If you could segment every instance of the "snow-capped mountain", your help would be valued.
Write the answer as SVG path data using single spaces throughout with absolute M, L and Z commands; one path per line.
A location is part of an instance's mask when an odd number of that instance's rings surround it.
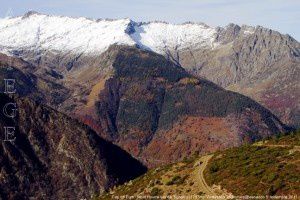
M 210 27 L 202 23 L 171 24 L 163 22 L 135 22 L 129 19 L 121 19 L 117 20 L 78 18 L 40 14 L 35 12 L 29 12 L 23 16 L 0 19 L 0 52 L 14 57 L 18 57 L 34 65 L 34 74 L 46 80 L 57 82 L 68 88 L 78 88 L 73 85 L 80 85 L 79 89 L 71 94 L 77 97 L 84 89 L 80 86 L 89 88 L 110 73 L 112 62 L 106 52 L 113 44 L 131 46 L 148 50 L 161 54 L 197 77 L 204 77 L 224 88 L 244 94 L 254 99 L 271 110 L 285 123 L 299 126 L 299 105 L 298 101 L 299 94 L 289 95 L 299 90 L 300 43 L 288 35 L 285 35 L 273 30 L 259 26 L 255 27 L 243 25 L 230 24 L 225 27 Z
M 109 20 L 98 20 L 83 18 L 75 18 L 60 16 L 51 16 L 34 12 L 29 12 L 23 16 L 8 18 L 4 18 L 0 19 L 0 47 L 2 52 L 10 53 L 24 49 L 45 50 L 56 52 L 91 53 L 103 53 L 110 45 L 114 44 L 137 45 L 143 48 L 154 51 L 158 53 L 164 53 L 167 49 L 176 50 L 188 48 L 192 47 L 197 48 L 213 48 L 218 46 L 217 36 L 219 28 L 213 28 L 201 23 L 172 24 L 161 22 L 138 23 L 129 19 Z
M 130 20 L 126 19 L 110 21 L 106 20 L 91 20 L 84 18 L 75 18 L 55 16 L 51 16 L 35 13 L 29 13 L 23 16 L 12 18 L 5 18 L 0 20 L 0 45 L 4 48 L 10 51 L 16 50 L 22 48 L 27 49 L 45 49 L 53 51 L 60 51 L 67 52 L 71 51 L 76 53 L 81 52 L 89 53 L 96 52 L 102 52 L 112 44 L 116 43 L 119 44 L 124 44 L 133 45 L 134 41 L 130 37 L 124 30 L 125 30 L 130 22 Z
M 152 22 L 148 23 L 143 23 L 137 24 L 133 26 L 133 31 L 130 35 L 133 40 L 139 45 L 143 48 L 148 49 L 154 51 L 158 53 L 163 53 L 167 49 L 183 49 L 192 47 L 211 48 L 215 47 L 217 44 L 216 40 L 217 30 L 208 26 L 204 24 L 188 23 L 176 25 L 162 22 Z

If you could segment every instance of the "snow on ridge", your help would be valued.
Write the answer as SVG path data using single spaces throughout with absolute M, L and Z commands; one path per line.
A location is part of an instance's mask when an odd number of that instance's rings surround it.
M 0 45 L 12 50 L 19 49 L 34 49 L 38 48 L 47 50 L 51 50 L 71 52 L 82 52 L 87 53 L 102 52 L 113 44 L 121 44 L 134 45 L 135 43 L 124 31 L 130 22 L 130 19 L 123 19 L 111 21 L 112 20 L 98 20 L 96 21 L 81 17 L 82 18 L 74 18 L 58 16 L 51 16 L 39 14 L 31 14 L 31 16 L 0 19 Z
M 215 28 L 211 28 L 204 24 L 189 23 L 179 24 L 173 24 L 161 22 L 151 22 L 149 23 L 140 23 L 134 27 L 135 31 L 130 35 L 133 39 L 138 45 L 142 47 L 159 53 L 163 53 L 166 49 L 171 50 L 176 50 L 183 49 L 191 47 L 206 48 L 211 48 L 214 46 L 214 42 L 217 32 Z
M 250 26 L 246 25 L 242 25 L 241 27 L 241 31 L 242 30 L 244 35 L 250 35 L 254 33 L 255 31 L 255 27 Z
M 81 17 L 74 18 L 74 17 L 57 16 L 41 14 L 34 12 L 29 12 L 24 15 L 12 18 L 4 18 L 0 19 L 0 40 L 1 52 L 12 52 L 16 50 L 44 50 L 58 52 L 71 52 L 76 54 L 87 53 L 85 54 L 103 53 L 111 44 L 137 45 L 142 48 L 154 51 L 158 53 L 164 53 L 166 48 L 171 50 L 180 49 L 191 47 L 207 48 L 211 48 L 216 45 L 215 40 L 216 29 L 208 26 L 202 23 L 195 23 L 173 24 L 162 22 L 137 23 L 129 19 L 108 20 L 104 19 L 92 19 Z

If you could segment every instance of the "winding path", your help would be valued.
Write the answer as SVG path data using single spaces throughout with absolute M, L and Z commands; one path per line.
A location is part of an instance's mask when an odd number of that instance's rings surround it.
M 213 155 L 208 155 L 201 157 L 198 164 L 197 164 L 198 166 L 196 170 L 197 172 L 200 185 L 201 190 L 206 194 L 204 195 L 216 195 L 214 191 L 206 182 L 204 176 L 204 171 L 207 165 L 209 160 L 211 159 Z M 202 162 L 201 164 L 199 163 Z

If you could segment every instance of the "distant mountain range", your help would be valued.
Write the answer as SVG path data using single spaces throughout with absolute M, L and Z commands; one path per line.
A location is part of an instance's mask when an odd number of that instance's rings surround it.
M 53 187 L 48 190 L 25 187 L 24 177 L 27 171 L 21 171 L 22 175 L 15 177 L 11 171 L 5 172 L 5 176 L 12 176 L 11 186 L 6 187 L 3 194 L 14 198 L 16 193 L 10 191 L 14 180 L 18 180 L 17 187 L 30 197 L 39 191 L 47 195 L 51 193 L 56 197 L 66 198 L 71 196 L 84 197 L 101 192 L 135 177 L 146 171 L 144 165 L 150 168 L 182 160 L 195 154 L 200 155 L 257 141 L 277 134 L 287 132 L 300 125 L 299 81 L 300 63 L 300 44 L 288 35 L 283 35 L 275 31 L 261 27 L 240 26 L 233 24 L 223 27 L 213 28 L 201 23 L 188 23 L 176 25 L 163 22 L 138 23 L 129 19 L 111 20 L 98 20 L 45 15 L 33 11 L 19 17 L 0 19 L 0 79 L 16 79 L 17 95 L 12 99 L 20 105 L 18 121 L 14 122 L 18 128 L 18 134 L 26 139 L 26 146 L 45 170 L 42 175 L 26 161 L 16 165 L 10 152 L 26 152 L 24 145 L 8 145 L 3 141 L 0 157 L 17 171 L 23 165 L 28 166 L 29 173 L 42 178 L 31 183 L 45 183 L 50 180 Z M 90 161 L 80 156 L 85 150 L 93 148 L 87 156 L 95 155 L 92 170 Z M 61 142 L 65 138 L 70 138 L 64 143 L 67 151 L 59 152 L 60 147 L 52 141 Z M 125 161 L 130 164 L 119 172 L 118 166 Z M 73 176 L 74 172 L 87 174 L 75 180 Z M 62 194 L 72 181 L 72 191 Z M 93 181 L 89 178 L 95 171 L 99 173 Z M 0 81 L 0 90 L 4 92 L 4 82 Z M 6 120 L 1 116 L 1 127 L 6 124 Z M 3 101 L 12 98 L 2 94 Z M 63 177 L 57 185 L 55 181 L 58 177 Z M 44 143 L 48 149 L 41 149 Z M 112 153 L 115 159 L 109 160 Z M 6 185 L 0 181 L 1 188 Z M 86 180 L 89 185 L 82 185 Z M 14 148 L 8 152 L 6 148 Z M 59 170 L 59 174 L 52 173 Z
M 197 76 L 206 78 L 227 89 L 241 93 L 254 99 L 269 109 L 288 125 L 299 127 L 299 118 L 300 114 L 299 101 L 300 91 L 298 79 L 299 75 L 300 51 L 300 43 L 288 35 L 283 35 L 276 31 L 261 27 L 241 26 L 230 24 L 225 27 L 212 28 L 202 23 L 188 23 L 175 25 L 164 22 L 149 22 L 145 23 L 135 22 L 129 19 L 114 20 L 78 18 L 45 15 L 34 12 L 29 12 L 22 16 L 11 18 L 0 19 L 0 52 L 10 55 L 20 57 L 38 66 L 45 66 L 49 75 L 61 77 L 74 76 L 69 74 L 77 74 L 76 69 L 81 68 L 81 70 L 95 66 L 99 66 L 99 56 L 114 44 L 133 46 L 161 54 L 187 70 Z

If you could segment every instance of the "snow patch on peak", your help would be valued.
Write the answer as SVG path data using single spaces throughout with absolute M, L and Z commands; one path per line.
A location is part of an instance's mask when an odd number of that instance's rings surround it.
M 97 21 L 84 18 L 73 18 L 67 17 L 30 14 L 26 17 L 22 16 L 22 17 L 0 19 L 0 45 L 5 47 L 10 50 L 23 49 L 27 49 L 27 50 L 39 48 L 43 50 L 51 50 L 67 52 L 82 53 L 100 53 L 106 50 L 111 44 L 121 44 L 134 45 L 135 43 L 124 30 L 125 30 L 130 22 L 130 19 L 122 19 L 113 21 L 103 20 Z
M 250 26 L 246 25 L 242 25 L 241 28 L 242 33 L 245 35 L 250 35 L 254 33 L 255 31 L 255 27 Z
M 214 47 L 215 43 L 216 29 L 206 26 L 208 25 L 202 24 L 187 23 L 183 24 L 172 24 L 161 22 L 152 22 L 148 23 L 142 23 L 138 24 L 134 27 L 135 31 L 130 35 L 136 43 L 143 48 L 151 50 L 159 53 L 163 53 L 167 50 L 178 50 L 187 48 L 191 47 L 206 48 L 210 48 Z
M 26 13 L 25 13 L 22 18 L 24 19 L 25 18 L 29 17 L 33 15 L 41 15 L 41 14 L 35 11 L 30 11 Z
M 62 16 L 55 16 L 42 14 L 31 11 L 22 16 L 11 18 L 4 18 L 0 19 L 0 46 L 4 47 L 0 51 L 12 52 L 25 50 L 42 52 L 45 51 L 70 53 L 79 54 L 99 54 L 108 49 L 108 47 L 114 44 L 127 45 L 137 45 L 142 48 L 154 51 L 158 53 L 164 53 L 168 50 L 178 50 L 188 48 L 212 48 L 217 45 L 216 39 L 217 29 L 210 27 L 203 23 L 197 23 L 171 24 L 164 22 L 158 22 L 138 23 L 128 19 L 109 20 L 107 19 L 90 19 L 82 17 L 77 18 Z

